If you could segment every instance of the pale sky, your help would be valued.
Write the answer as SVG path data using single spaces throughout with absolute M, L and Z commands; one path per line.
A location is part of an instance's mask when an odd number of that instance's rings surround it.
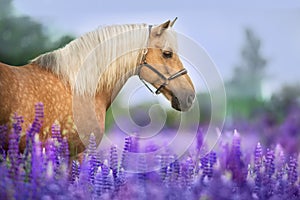
M 14 0 L 16 10 L 21 14 L 26 14 L 31 16 L 42 23 L 55 35 L 60 35 L 66 33 L 71 33 L 75 35 L 79 35 L 92 30 L 102 25 L 130 23 L 142 23 L 157 24 L 173 18 L 177 16 L 178 20 L 174 28 L 175 30 L 188 36 L 204 47 L 218 68 L 222 76 L 225 80 L 230 78 L 234 66 L 239 63 L 239 54 L 244 41 L 244 28 L 249 27 L 253 29 L 256 34 L 262 41 L 262 53 L 269 61 L 267 68 L 268 79 L 266 82 L 266 93 L 270 92 L 277 88 L 284 83 L 292 83 L 299 82 L 300 72 L 300 1 L 287 0 L 283 1 L 268 0 L 264 1 L 257 0 L 247 1 L 229 0 L 231 1 L 193 1 L 189 0 L 181 1 L 158 1 L 154 0 L 150 1 L 121 1 L 111 0 L 107 1 L 97 0 L 78 1 L 70 0 Z

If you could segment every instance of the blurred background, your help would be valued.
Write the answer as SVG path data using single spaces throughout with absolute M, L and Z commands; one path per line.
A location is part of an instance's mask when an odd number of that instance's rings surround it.
M 187 0 L 183 2 L 167 1 L 118 1 L 114 0 L 108 1 L 91 0 L 87 1 L 55 0 L 0 0 L 0 61 L 12 65 L 23 65 L 40 54 L 63 46 L 75 38 L 100 26 L 113 24 L 140 23 L 159 24 L 169 19 L 178 18 L 175 26 L 175 30 L 191 38 L 206 50 L 216 65 L 224 81 L 227 97 L 227 110 L 224 131 L 236 129 L 244 135 L 256 137 L 267 146 L 279 142 L 291 153 L 300 149 L 300 84 L 299 80 L 300 70 L 300 2 L 289 0 L 276 3 L 270 0 L 262 1 L 244 1 L 230 0 L 225 2 L 215 1 L 195 1 Z M 210 121 L 210 97 L 205 88 L 200 86 L 197 90 L 201 115 L 199 120 L 200 126 L 205 127 Z M 130 111 L 132 117 L 135 122 L 141 126 L 149 124 L 148 110 L 153 102 L 147 101 L 136 101 Z M 179 122 L 178 113 L 172 110 L 168 104 L 166 126 L 167 130 L 176 127 Z M 115 130 L 114 117 L 110 110 L 107 114 L 106 130 Z M 122 107 L 122 94 L 113 106 Z M 117 115 L 122 118 L 122 108 Z M 147 95 L 146 89 L 140 94 Z M 196 85 L 198 80 L 193 80 Z

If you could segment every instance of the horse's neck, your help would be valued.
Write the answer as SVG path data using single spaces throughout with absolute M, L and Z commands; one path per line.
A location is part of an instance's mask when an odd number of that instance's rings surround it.
M 106 27 L 89 33 L 73 41 L 65 47 L 50 53 L 40 56 L 32 62 L 38 62 L 38 65 L 48 69 L 59 76 L 63 81 L 68 82 L 74 94 L 86 96 L 105 96 L 108 100 L 110 105 L 111 100 L 115 97 L 130 76 L 134 75 L 141 59 L 143 50 L 147 44 L 149 31 L 146 25 L 121 25 L 119 26 Z

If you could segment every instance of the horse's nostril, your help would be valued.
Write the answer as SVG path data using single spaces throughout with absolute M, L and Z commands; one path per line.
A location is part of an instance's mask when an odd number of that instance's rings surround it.
M 173 96 L 172 99 L 172 107 L 176 109 L 177 110 L 181 110 L 179 99 L 175 96 Z
M 173 102 L 177 105 L 181 104 L 179 102 L 179 100 L 175 95 L 173 98 Z
M 189 105 L 191 105 L 193 103 L 194 99 L 194 95 L 189 95 L 187 99 L 188 106 Z
M 181 96 L 181 98 L 176 97 L 178 96 L 173 96 L 172 99 L 172 107 L 180 111 L 187 111 L 192 105 L 194 101 L 195 95 L 193 94 L 187 94 L 189 95 Z

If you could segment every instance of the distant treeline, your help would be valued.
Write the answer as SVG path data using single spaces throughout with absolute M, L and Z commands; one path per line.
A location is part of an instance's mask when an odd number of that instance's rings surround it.
M 73 36 L 67 35 L 61 37 L 57 40 L 53 41 L 50 34 L 46 32 L 45 26 L 28 16 L 24 16 L 16 15 L 12 4 L 12 0 L 0 0 L 0 61 L 12 65 L 24 65 L 30 60 L 41 54 L 58 48 L 64 45 L 73 40 Z

